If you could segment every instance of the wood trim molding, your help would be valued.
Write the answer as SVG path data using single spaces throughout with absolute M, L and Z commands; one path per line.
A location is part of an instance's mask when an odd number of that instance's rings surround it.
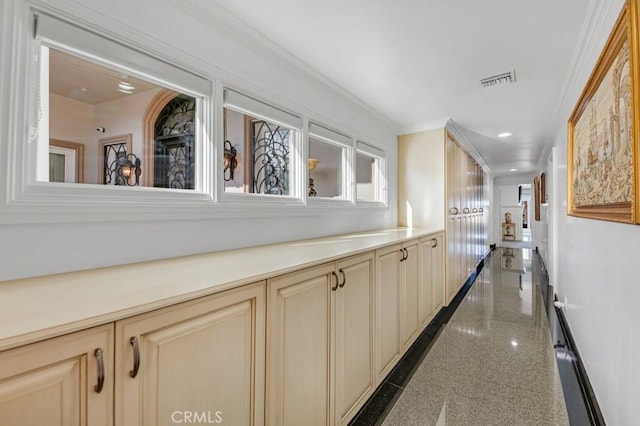
M 99 151 L 98 155 L 99 159 L 98 182 L 100 184 L 104 184 L 104 170 L 105 166 L 104 161 L 104 147 L 107 145 L 125 142 L 126 144 L 126 150 L 127 154 L 132 153 L 132 133 L 127 134 L 105 138 L 99 139 Z
M 243 158 L 244 166 L 244 193 L 249 193 L 253 192 L 253 142 L 252 138 L 253 132 L 253 118 L 246 115 L 244 117 L 244 160 Z
M 84 183 L 84 144 L 64 140 L 54 139 L 50 139 L 49 143 L 51 147 L 52 146 L 74 150 L 76 153 L 76 183 Z
M 161 89 L 149 104 L 143 116 L 143 147 L 142 156 L 143 168 L 140 185 L 150 187 L 154 187 L 154 163 L 155 123 L 159 115 L 165 106 L 180 93 L 167 89 Z

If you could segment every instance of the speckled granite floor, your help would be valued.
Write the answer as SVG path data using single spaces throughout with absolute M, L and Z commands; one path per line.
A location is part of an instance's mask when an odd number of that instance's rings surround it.
M 555 353 L 540 289 L 532 284 L 530 249 L 499 249 L 488 261 L 475 282 L 449 321 L 444 327 L 426 356 L 398 398 L 382 424 L 391 426 L 428 425 L 510 425 L 569 425 L 567 411 L 555 359 Z

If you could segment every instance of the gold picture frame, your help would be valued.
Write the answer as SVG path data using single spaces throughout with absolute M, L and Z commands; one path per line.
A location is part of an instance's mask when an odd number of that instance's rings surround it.
M 623 9 L 568 122 L 568 168 L 567 172 L 568 190 L 568 215 L 627 223 L 635 223 L 637 219 L 637 155 L 638 146 L 636 130 L 640 129 L 638 118 L 638 31 L 637 22 L 638 0 L 627 0 Z

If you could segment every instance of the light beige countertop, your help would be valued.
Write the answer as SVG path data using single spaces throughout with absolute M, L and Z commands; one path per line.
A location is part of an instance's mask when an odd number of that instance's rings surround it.
M 438 233 L 439 229 L 394 228 L 353 234 L 347 234 L 254 247 L 166 259 L 83 271 L 0 282 L 0 350 L 7 349 L 110 322 L 173 304 L 259 281 L 303 268 L 328 262 L 406 240 Z

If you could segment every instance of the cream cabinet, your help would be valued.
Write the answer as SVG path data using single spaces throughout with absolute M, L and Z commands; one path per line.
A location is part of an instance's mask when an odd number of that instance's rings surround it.
M 265 281 L 241 285 L 218 293 L 189 300 L 187 294 L 173 304 L 149 311 L 133 306 L 138 315 L 114 312 L 110 323 L 42 341 L 0 351 L 0 425 L 168 425 L 184 423 L 214 423 L 240 425 L 347 425 L 441 306 L 443 301 L 443 234 L 397 238 L 398 244 L 386 245 L 388 241 L 328 263 L 292 271 L 284 275 L 261 274 Z
M 418 244 L 417 240 L 412 240 L 404 243 L 393 245 L 376 250 L 376 309 L 375 313 L 376 363 L 376 373 L 378 380 L 383 379 L 396 364 L 405 349 L 415 338 L 419 331 L 419 305 L 418 301 L 419 267 Z
M 168 307 L 116 322 L 115 411 L 117 425 L 172 425 L 199 418 L 201 423 L 217 423 L 239 425 L 264 425 L 265 323 L 266 289 L 262 282 Z
M 444 297 L 445 288 L 444 275 L 444 236 L 441 232 L 434 235 L 426 237 L 420 239 L 420 281 L 418 298 L 419 304 L 419 324 L 421 328 L 425 327 L 444 305 L 445 298 Z
M 403 226 L 445 229 L 444 247 L 445 265 L 444 275 L 445 285 L 444 304 L 448 305 L 488 250 L 485 228 L 488 219 L 487 202 L 484 190 L 486 183 L 486 175 L 482 168 L 458 143 L 446 128 L 432 130 L 399 136 L 398 141 L 398 178 L 399 184 L 398 209 L 399 225 Z
M 0 352 L 0 424 L 32 426 L 51 425 L 69 426 L 78 425 L 113 425 L 113 357 L 114 353 L 113 324 L 94 328 L 9 350 Z
M 413 240 L 402 244 L 402 250 L 404 255 L 400 261 L 400 348 L 402 352 L 408 348 L 422 330 L 420 326 L 419 299 L 420 287 L 421 281 L 419 275 L 420 270 L 419 241 Z
M 362 405 L 374 389 L 372 349 L 373 345 L 373 254 L 369 253 L 336 262 L 306 269 L 268 280 L 268 318 L 267 423 L 275 425 L 323 425 L 346 424 Z
M 447 202 L 447 219 L 446 223 L 447 235 L 448 255 L 446 259 L 446 304 L 450 302 L 475 268 L 486 252 L 486 236 L 484 232 L 484 222 L 486 221 L 484 191 L 484 174 L 473 158 L 456 142 L 450 134 L 446 132 L 447 166 L 447 178 L 446 182 Z
M 346 425 L 362 406 L 375 389 L 373 372 L 374 318 L 374 261 L 373 252 L 364 255 L 350 258 L 338 262 L 338 271 L 341 278 L 338 289 L 334 290 L 335 300 L 335 412 L 335 425 Z

